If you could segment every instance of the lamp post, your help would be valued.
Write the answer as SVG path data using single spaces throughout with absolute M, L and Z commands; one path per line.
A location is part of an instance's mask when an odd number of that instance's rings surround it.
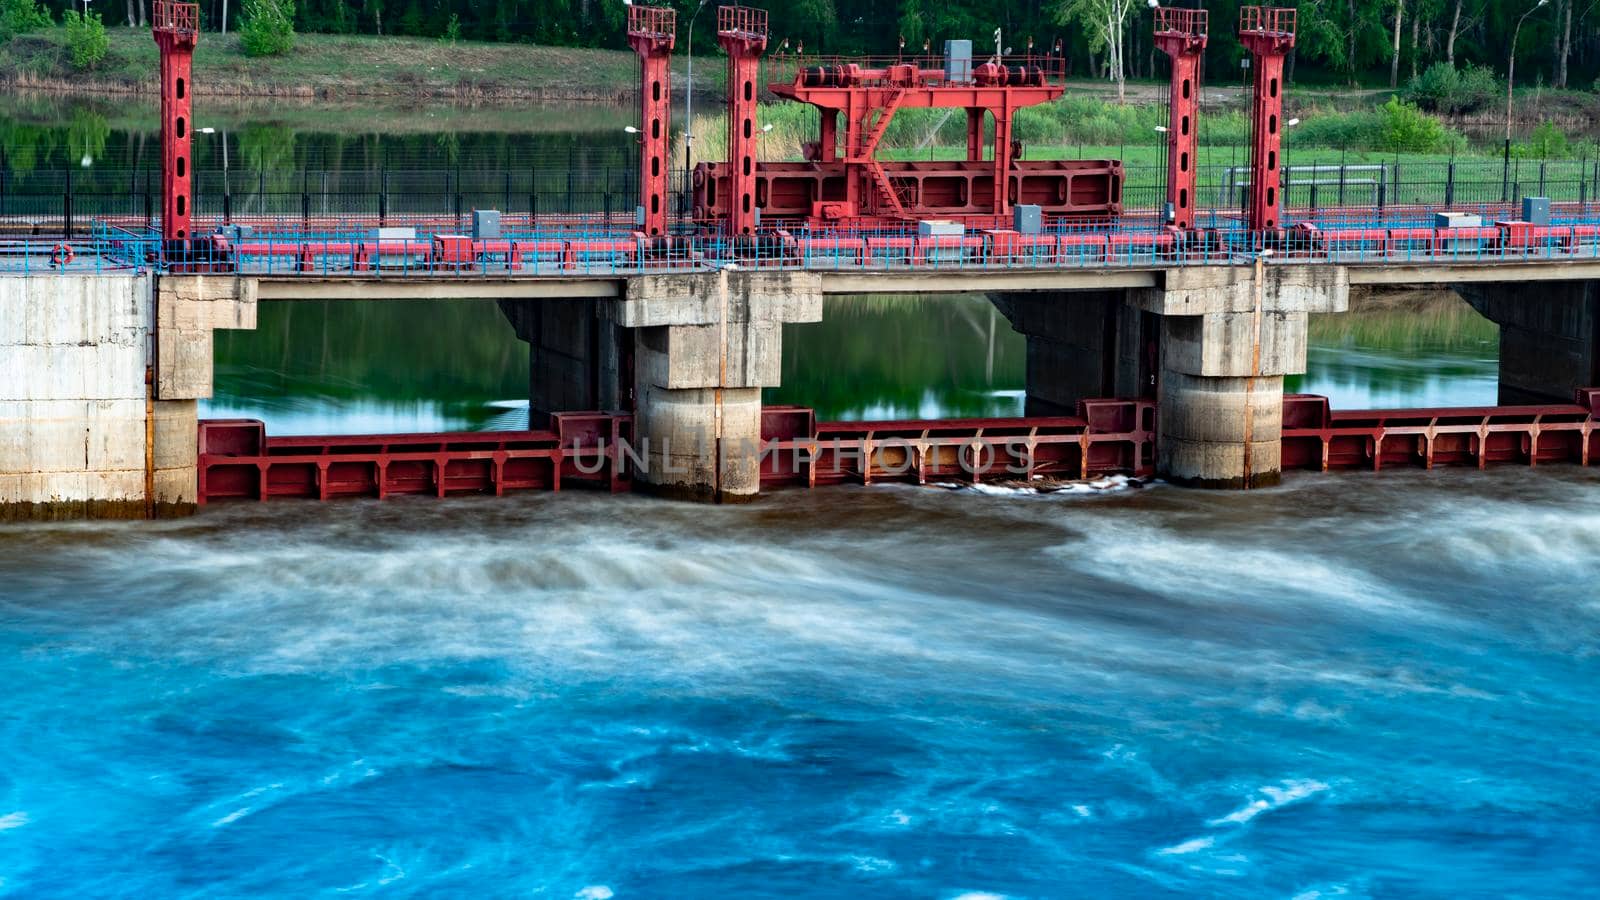
M 1549 0 L 1539 0 L 1531 9 L 1522 14 L 1522 18 L 1517 19 L 1517 27 L 1510 32 L 1510 51 L 1506 59 L 1506 165 L 1510 168 L 1510 93 L 1517 77 L 1517 35 L 1522 34 L 1522 23 L 1537 10 L 1551 1 Z
M 694 88 L 692 44 L 694 25 L 699 14 L 705 7 L 708 0 L 700 0 L 689 22 L 687 44 L 687 84 L 685 117 L 686 121 L 684 178 L 680 198 L 680 205 L 683 213 L 687 213 L 691 186 L 692 146 L 694 138 L 694 126 L 692 106 Z

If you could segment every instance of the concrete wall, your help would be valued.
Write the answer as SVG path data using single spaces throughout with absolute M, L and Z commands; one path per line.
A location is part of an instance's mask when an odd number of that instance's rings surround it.
M 152 275 L 0 276 L 0 519 L 131 518 L 184 514 L 195 508 L 196 401 L 211 391 L 211 327 L 254 327 L 254 305 L 239 302 L 242 287 L 232 279 L 163 279 L 159 306 Z

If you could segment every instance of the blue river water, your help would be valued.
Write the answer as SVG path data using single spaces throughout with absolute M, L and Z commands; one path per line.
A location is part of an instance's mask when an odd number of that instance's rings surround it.
M 1581 469 L 1292 477 L 1283 488 L 1230 496 L 1159 487 L 1088 494 L 1008 495 L 893 487 L 781 493 L 750 507 L 707 508 L 585 493 L 479 500 L 234 505 L 179 523 L 33 526 L 0 533 L 0 672 L 8 691 L 0 726 L 0 891 L 19 896 L 1011 897 L 1127 896 L 1410 897 L 1583 896 L 1594 890 L 1599 841 L 1600 482 Z
M 1592 894 L 1600 877 L 1600 479 L 1591 468 L 1290 476 L 1275 489 L 1227 494 L 1122 484 L 1054 494 L 885 486 L 778 492 L 748 506 L 708 507 L 582 492 L 517 497 L 217 505 L 184 522 L 5 526 L 0 535 L 0 897 L 300 896 L 631 898 L 771 897 L 1008 898 L 1107 897 L 1568 897 Z M 1358 403 L 1493 402 L 1493 350 L 1389 353 L 1325 342 L 1313 348 L 1306 384 Z M 248 405 L 221 375 L 218 405 L 310 426 L 354 405 L 399 426 L 430 400 L 419 387 Z M 966 394 L 1004 398 L 1016 385 L 961 376 L 926 404 Z M 506 427 L 492 404 L 473 426 Z

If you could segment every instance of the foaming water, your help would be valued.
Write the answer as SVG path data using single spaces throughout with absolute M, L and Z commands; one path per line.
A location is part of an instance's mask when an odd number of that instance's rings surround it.
M 0 726 L 0 893 L 511 895 L 587 898 L 753 896 L 1009 897 L 1207 895 L 1278 897 L 1575 895 L 1590 889 L 1600 831 L 1588 785 L 1600 760 L 1600 704 L 1593 695 L 1600 638 L 1600 485 L 1587 470 L 1556 469 L 1292 477 L 1284 487 L 1233 495 L 1120 485 L 1077 494 L 880 487 L 777 493 L 752 506 L 711 508 L 581 492 L 513 498 L 218 506 L 181 523 L 31 526 L 0 531 L 0 670 L 10 690 Z

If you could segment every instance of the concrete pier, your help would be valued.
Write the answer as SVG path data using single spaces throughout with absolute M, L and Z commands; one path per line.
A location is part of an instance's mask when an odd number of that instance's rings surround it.
M 1600 281 L 1584 280 L 1532 285 L 1516 281 L 1457 285 L 1457 291 L 1482 315 L 1500 327 L 1499 366 L 1499 403 L 1508 404 L 1564 403 L 1572 400 L 1575 388 L 1600 385 Z
M 1133 291 L 1138 307 L 1161 318 L 1161 365 L 1158 396 L 1158 472 L 1173 483 L 1202 487 L 1243 488 L 1272 485 L 1280 481 L 1283 376 L 1305 372 L 1307 316 L 1312 312 L 1342 312 L 1348 308 L 1348 275 L 1342 268 L 1279 267 L 1259 264 L 1253 268 L 1215 267 L 1168 270 L 1162 287 Z
M 164 278 L 132 273 L 125 275 L 62 275 L 0 278 L 0 420 L 0 519 L 133 518 L 179 515 L 192 511 L 196 500 L 196 399 L 211 396 L 211 330 L 218 327 L 254 328 L 254 305 L 249 283 L 236 279 Z
M 761 389 L 781 383 L 782 324 L 821 321 L 822 295 L 817 275 L 797 272 L 723 271 L 677 276 L 645 276 L 629 281 L 625 297 L 608 305 L 610 321 L 634 333 L 634 442 L 645 463 L 637 477 L 657 493 L 698 500 L 733 501 L 752 499 L 759 491 Z

